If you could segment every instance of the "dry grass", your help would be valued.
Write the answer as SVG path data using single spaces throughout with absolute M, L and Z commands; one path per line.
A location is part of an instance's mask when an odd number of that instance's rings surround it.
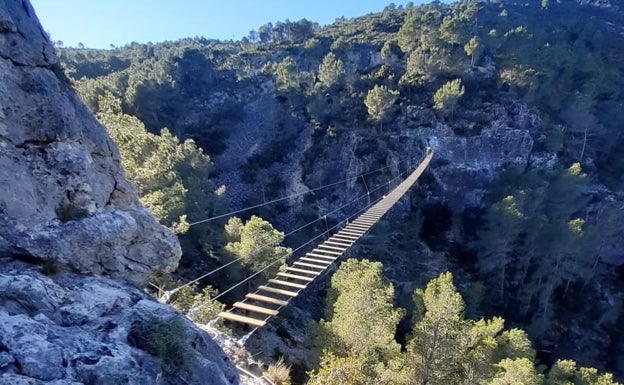
M 290 372 L 291 366 L 286 364 L 282 356 L 278 361 L 269 365 L 267 370 L 262 374 L 276 385 L 290 385 Z

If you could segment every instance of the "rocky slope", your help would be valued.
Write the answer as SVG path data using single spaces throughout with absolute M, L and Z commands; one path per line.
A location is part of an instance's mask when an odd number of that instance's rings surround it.
M 132 285 L 145 283 L 154 270 L 170 271 L 176 268 L 181 254 L 179 243 L 172 233 L 160 225 L 139 203 L 133 187 L 124 177 L 117 149 L 106 133 L 75 95 L 58 69 L 53 48 L 44 33 L 28 0 L 0 0 L 0 166 L 0 343 L 0 384 L 158 384 L 197 383 L 221 385 L 239 383 L 236 371 L 219 348 L 211 339 L 173 309 L 157 303 Z
M 128 284 L 101 277 L 88 277 L 64 273 L 52 276 L 43 275 L 38 269 L 21 262 L 3 259 L 0 269 L 0 357 L 0 384 L 155 384 L 182 383 L 223 384 L 237 383 L 237 374 L 219 347 L 204 333 L 170 307 L 157 303 L 150 297 Z

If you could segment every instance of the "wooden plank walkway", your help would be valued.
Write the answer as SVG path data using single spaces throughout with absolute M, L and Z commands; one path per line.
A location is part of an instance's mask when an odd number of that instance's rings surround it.
M 264 326 L 271 317 L 277 315 L 280 309 L 285 306 L 321 274 L 374 226 L 381 217 L 400 199 L 417 180 L 428 166 L 433 156 L 433 150 L 428 148 L 424 159 L 410 175 L 392 191 L 358 217 L 313 250 L 300 257 L 273 279 L 269 279 L 267 284 L 259 286 L 255 292 L 246 294 L 244 299 L 234 304 L 232 308 L 226 311 L 219 313 L 219 317 L 225 320 L 247 324 L 257 328 Z

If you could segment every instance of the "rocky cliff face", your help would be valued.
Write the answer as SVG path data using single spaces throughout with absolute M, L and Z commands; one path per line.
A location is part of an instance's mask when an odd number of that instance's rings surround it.
M 271 138 L 262 135 L 258 130 L 256 114 L 247 114 L 236 130 L 243 133 L 227 140 L 238 145 L 215 158 L 215 163 L 226 170 L 217 176 L 218 183 L 228 185 L 228 193 L 237 199 L 233 199 L 234 208 L 242 208 L 246 200 L 256 201 L 272 176 L 279 175 L 284 183 L 285 191 L 275 196 L 293 195 L 317 187 L 349 179 L 348 183 L 333 190 L 326 190 L 319 197 L 315 209 L 320 216 L 333 211 L 335 219 L 340 220 L 353 213 L 354 207 L 350 206 L 344 211 L 334 212 L 360 196 L 366 196 L 367 189 L 377 196 L 388 190 L 387 182 L 397 183 L 399 173 L 411 171 L 423 157 L 425 146 L 435 148 L 434 162 L 428 171 L 433 176 L 437 197 L 455 211 L 460 212 L 467 207 L 481 207 L 487 186 L 503 167 L 512 164 L 522 167 L 532 163 L 541 162 L 540 167 L 548 168 L 553 154 L 537 154 L 534 149 L 533 133 L 541 127 L 540 116 L 520 102 L 512 108 L 491 102 L 464 113 L 470 118 L 478 114 L 474 119 L 460 118 L 447 122 L 440 120 L 431 108 L 413 105 L 407 106 L 398 113 L 385 132 L 380 135 L 367 129 L 340 131 L 336 137 L 320 135 L 304 123 L 287 157 L 265 169 L 256 170 L 255 186 L 244 185 L 239 179 L 236 184 L 226 178 L 244 168 L 254 149 L 271 147 Z M 288 207 L 291 211 L 279 217 L 277 224 L 284 230 L 290 229 L 305 202 L 292 200 Z M 367 173 L 383 168 L 383 172 Z M 358 177 L 366 173 L 366 178 Z
M 28 0 L 0 0 L 0 364 L 0 384 L 34 385 L 119 384 L 181 384 L 196 383 L 220 385 L 239 383 L 237 373 L 219 347 L 205 334 L 174 310 L 153 300 L 132 285 L 144 283 L 154 271 L 176 269 L 181 253 L 177 239 L 140 205 L 133 187 L 124 177 L 117 149 L 104 130 L 77 98 L 57 69 L 53 49 L 41 28 Z
M 139 203 L 134 189 L 124 178 L 117 150 L 105 131 L 77 98 L 69 86 L 54 71 L 56 63 L 53 49 L 43 32 L 28 1 L 7 1 L 0 1 L 0 137 L 0 231 L 0 253 L 41 261 L 54 261 L 81 273 L 102 274 L 139 283 L 144 282 L 154 269 L 171 270 L 177 265 L 181 254 L 178 242 L 172 234 L 161 226 Z

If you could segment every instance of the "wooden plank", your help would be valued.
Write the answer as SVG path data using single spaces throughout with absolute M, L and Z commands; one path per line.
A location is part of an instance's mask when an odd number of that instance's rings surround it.
M 372 222 L 370 223 L 360 222 L 356 220 L 348 225 L 351 226 L 358 226 L 363 228 L 368 229 L 376 224 L 379 221 Z
M 324 248 L 324 249 L 340 251 L 341 253 L 345 251 L 346 249 L 346 247 L 337 247 L 329 245 L 327 245 L 324 243 L 317 246 L 317 250 L 319 248 Z
M 226 312 L 222 312 L 217 315 L 221 318 L 232 321 L 249 324 L 254 326 L 261 327 L 265 325 L 266 323 L 265 321 L 249 317 L 242 316 L 237 314 Z
M 328 250 L 317 248 L 312 251 L 314 252 L 318 252 L 332 255 L 337 256 L 341 255 L 344 253 L 338 251 Z
M 318 258 L 322 258 L 332 262 L 338 257 L 334 256 L 331 256 L 319 254 L 314 253 L 310 252 L 312 253 L 306 253 L 307 256 L 310 256 Z
M 351 230 L 343 229 L 337 234 L 339 235 L 343 235 L 353 237 L 356 239 L 354 240 L 359 240 L 366 232 L 364 231 L 356 233 L 355 230 Z
M 302 257 L 297 260 L 306 262 L 315 263 L 327 266 L 331 265 L 334 262 L 317 258 L 312 258 Z
M 307 277 L 299 275 L 290 274 L 282 272 L 278 272 L 277 275 L 282 277 L 300 280 L 302 281 L 311 282 L 315 279 L 311 277 Z
M 295 297 L 299 294 L 297 292 L 280 289 L 267 286 L 260 285 L 258 288 L 259 290 L 277 294 L 291 297 Z
M 350 224 L 350 225 L 345 228 L 345 230 L 350 231 L 354 231 L 360 232 L 360 235 L 363 235 L 369 231 L 372 226 L 368 226 L 364 227 L 365 226 L 360 226 L 356 225 L 354 226 Z
M 304 289 L 308 286 L 304 285 L 295 283 L 281 280 L 275 279 L 269 279 L 268 281 L 275 284 L 291 287 L 299 289 Z
M 345 230 L 353 232 L 359 232 L 360 237 L 361 236 L 368 232 L 372 226 L 363 227 L 359 226 L 354 226 L 350 225 L 346 227 Z
M 362 218 L 377 219 L 382 216 L 385 212 L 385 210 L 378 210 L 380 211 L 374 210 L 376 211 L 368 211 L 360 215 L 358 218 Z
M 353 224 L 359 224 L 363 225 L 368 224 L 373 224 L 377 222 L 379 218 L 373 219 L 369 219 L 363 218 L 365 219 L 356 218 L 348 223 L 347 226 Z M 367 221 L 371 223 L 366 223 Z
M 293 264 L 293 265 L 302 266 L 306 267 L 319 269 L 322 270 L 326 269 L 327 266 L 314 265 L 314 264 L 307 263 L 295 261 Z
M 276 316 L 279 312 L 276 310 L 250 304 L 242 302 L 234 302 L 233 307 L 251 311 L 255 312 L 272 316 Z
M 330 246 L 339 247 L 340 247 L 345 251 L 351 247 L 354 242 L 348 243 L 350 244 L 345 243 L 341 243 L 341 242 L 345 242 L 347 241 L 333 240 L 331 241 L 327 241 L 323 243 L 326 244 Z
M 345 233 L 351 235 L 353 235 L 359 237 L 365 233 L 367 232 L 364 230 L 354 229 L 350 229 L 347 227 L 346 227 L 339 231 L 339 233 Z
M 375 220 L 379 218 L 382 215 L 383 211 L 381 212 L 368 212 L 368 211 L 358 216 L 356 219 L 364 219 Z
M 333 237 L 323 243 L 327 244 L 345 247 L 349 247 L 355 242 L 350 240 L 349 241 L 342 239 L 334 239 L 334 237 Z
M 353 226 L 361 227 L 365 229 L 367 229 L 372 225 L 368 225 L 363 223 L 358 223 L 354 221 L 353 221 L 346 225 L 346 228 Z
M 357 219 L 350 223 L 351 225 L 355 225 L 374 226 L 378 221 L 379 223 L 379 219 L 371 220 L 373 219 Z
M 354 243 L 359 239 L 359 236 L 351 235 L 344 234 L 339 232 L 339 233 L 334 234 L 332 238 L 341 238 L 349 242 Z
M 280 300 L 275 298 L 257 294 L 253 293 L 249 293 L 245 295 L 247 298 L 258 301 L 263 302 L 274 304 L 281 306 L 285 306 L 288 305 L 288 301 Z
M 358 239 L 350 238 L 346 238 L 348 237 L 341 235 L 337 234 L 330 238 L 332 242 L 343 243 L 343 245 L 350 247 L 355 244 Z
M 372 219 L 374 218 L 378 218 L 384 213 L 384 209 L 376 210 L 373 209 L 373 211 L 367 211 L 361 214 L 358 218 L 368 218 Z
M 287 267 L 286 270 L 300 273 L 310 274 L 316 276 L 317 276 L 322 272 L 308 270 L 297 268 L 291 267 Z
M 348 229 L 358 229 L 363 231 L 367 231 L 371 226 L 369 225 L 359 224 L 352 222 L 353 223 L 349 223 L 346 227 Z
M 362 220 L 372 221 L 375 221 L 379 219 L 381 213 L 373 213 L 365 212 L 365 213 L 354 219 L 357 221 Z

